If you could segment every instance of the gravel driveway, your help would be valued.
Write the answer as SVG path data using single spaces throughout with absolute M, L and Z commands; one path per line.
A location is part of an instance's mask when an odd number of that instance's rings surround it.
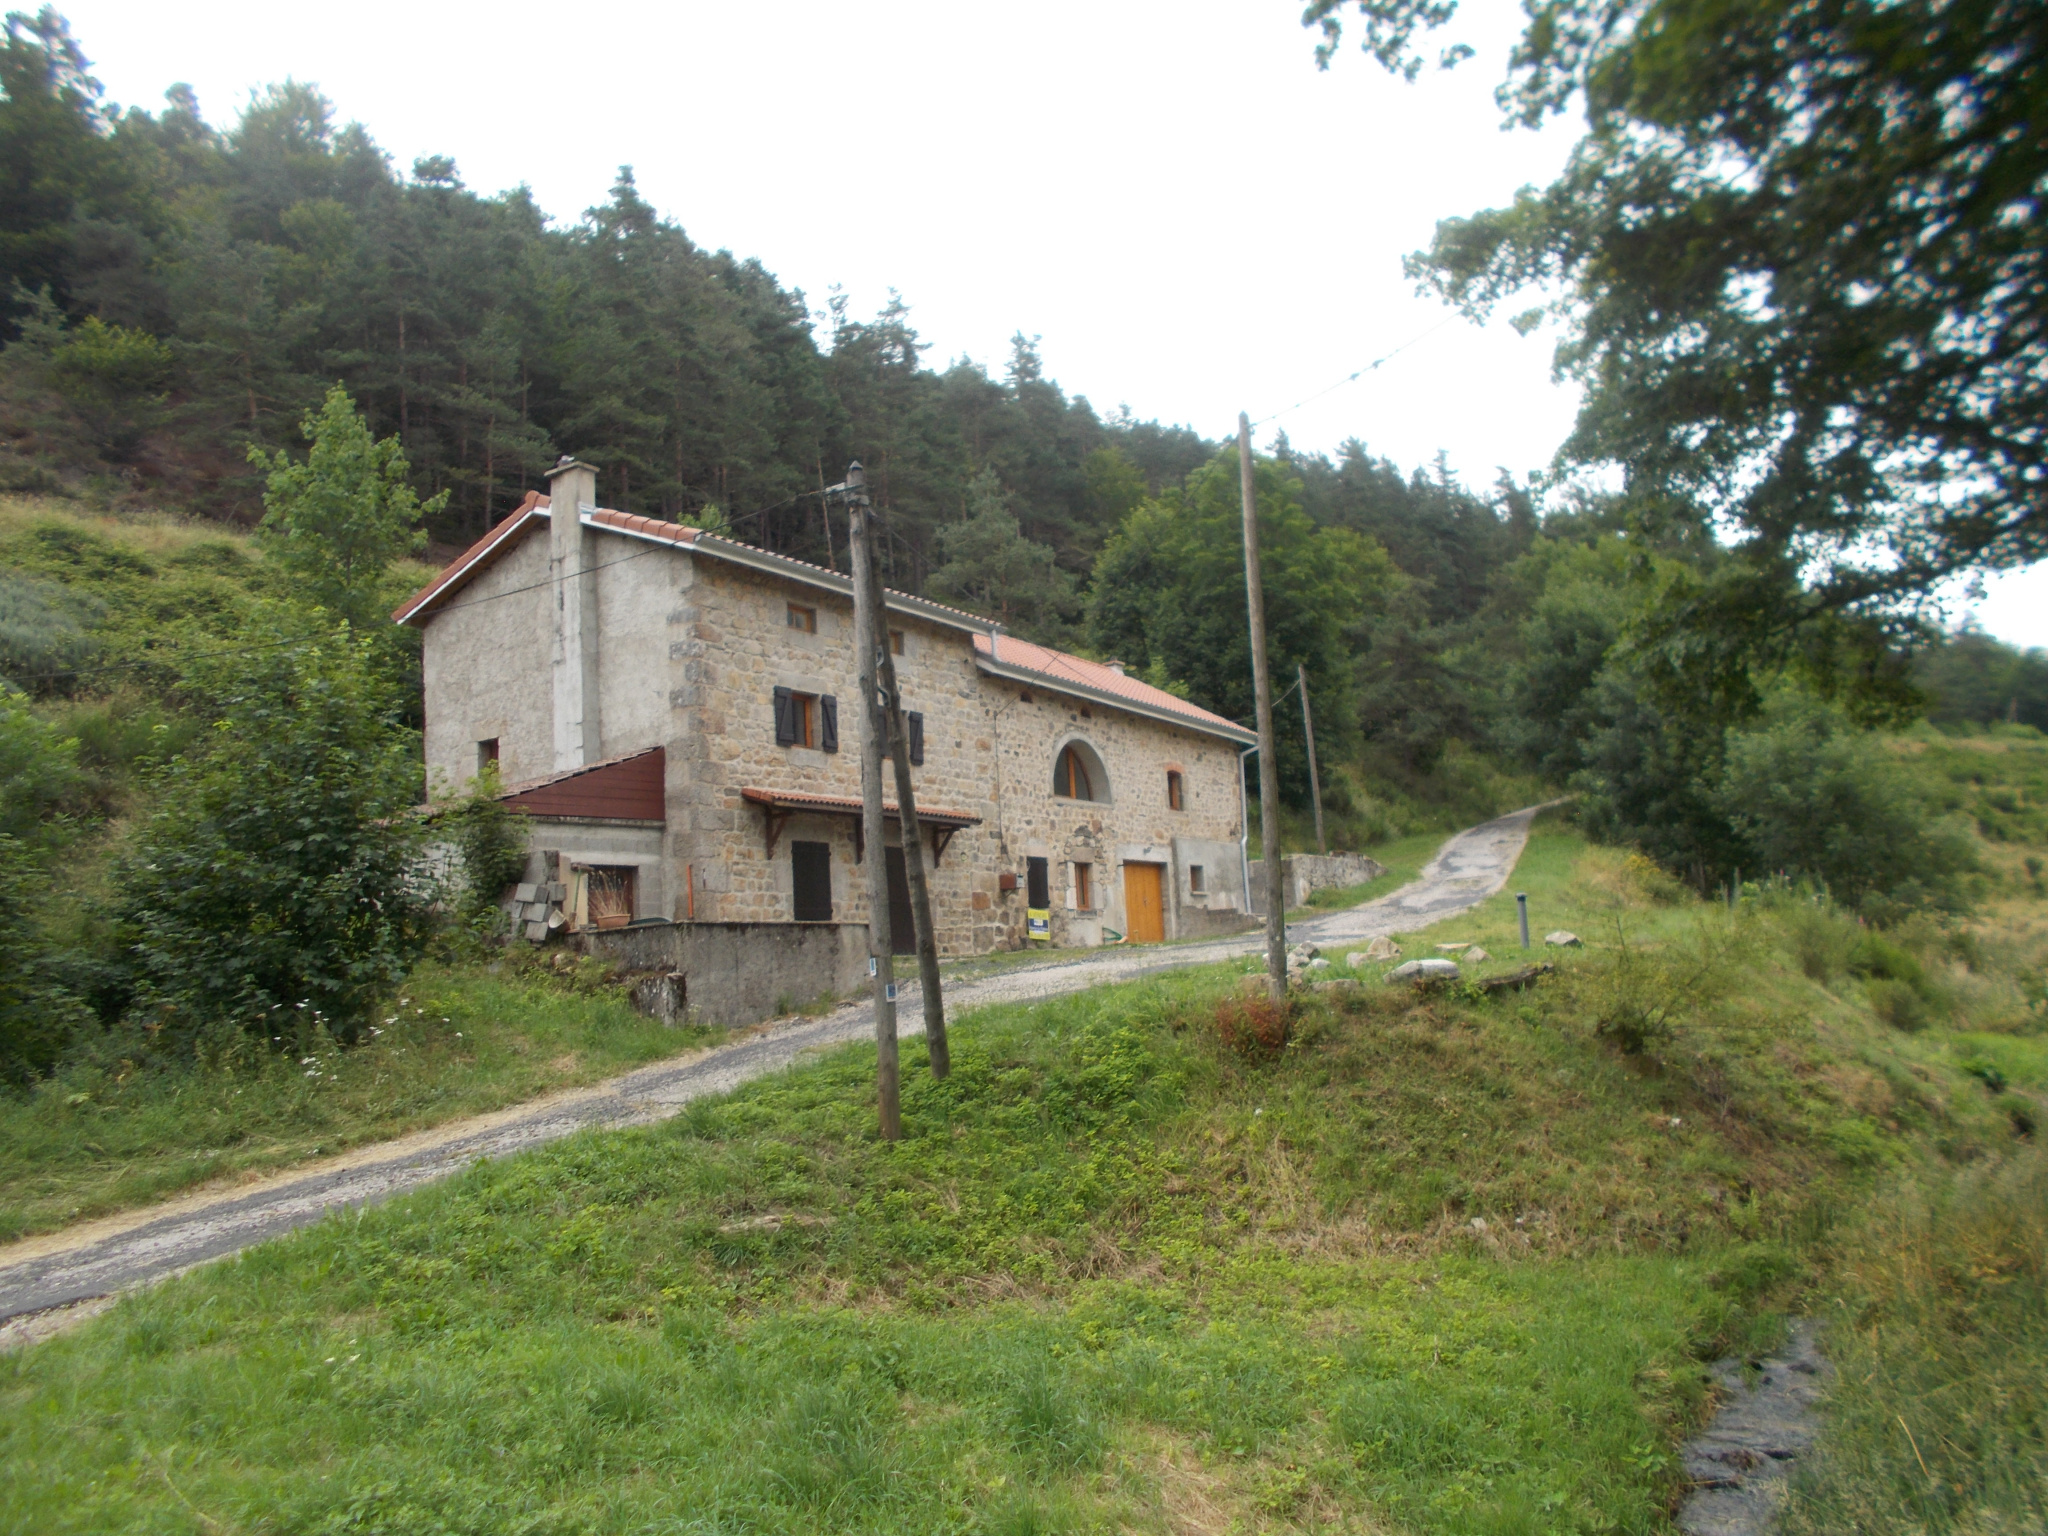
M 556 1094 L 491 1115 L 457 1122 L 229 1190 L 213 1190 L 0 1247 L 0 1341 L 40 1338 L 93 1309 L 89 1304 L 309 1224 L 331 1210 L 374 1202 L 457 1172 L 480 1159 L 500 1157 L 589 1128 L 639 1125 L 665 1119 L 696 1097 L 720 1093 L 789 1064 L 802 1053 L 868 1037 L 872 1029 L 869 1005 L 856 1002 L 816 1019 L 777 1025 L 721 1047 L 645 1067 L 593 1087 Z M 1505 886 L 1539 807 L 1531 807 L 1451 837 L 1415 881 L 1384 898 L 1290 925 L 1288 937 L 1330 947 L 1416 929 L 1468 909 Z M 947 989 L 948 1017 L 983 1005 L 1040 998 L 1256 953 L 1264 946 L 1260 932 L 1195 944 L 1065 954 Z M 898 1015 L 905 1035 L 922 1033 L 917 987 L 903 987 Z

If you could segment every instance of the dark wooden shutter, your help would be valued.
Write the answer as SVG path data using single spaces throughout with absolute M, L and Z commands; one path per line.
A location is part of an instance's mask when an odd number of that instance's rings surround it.
M 798 740 L 799 734 L 796 709 L 791 689 L 776 686 L 773 691 L 776 741 L 779 746 L 791 746 Z
M 922 765 L 925 757 L 924 722 L 921 712 L 912 711 L 907 714 L 908 752 L 910 762 L 914 765 Z
M 832 918 L 830 849 L 828 844 L 809 841 L 793 841 L 791 845 L 793 908 L 794 920 L 798 922 L 829 922 Z
M 822 695 L 818 700 L 821 724 L 820 745 L 824 752 L 836 753 L 839 749 L 836 696 Z

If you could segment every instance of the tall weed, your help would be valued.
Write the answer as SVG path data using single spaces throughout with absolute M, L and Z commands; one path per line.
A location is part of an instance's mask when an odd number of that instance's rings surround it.
M 1856 1531 L 1868 1536 L 2039 1532 L 2048 1520 L 2048 1149 L 2030 1145 L 2001 1161 L 1946 1174 L 1923 1172 L 1904 1179 L 1889 1198 L 1872 1203 L 1876 1216 L 1846 1239 L 1838 1253 L 1826 1346 L 1839 1370 L 1820 1447 L 1798 1479 L 1784 1526 L 1790 1536 Z

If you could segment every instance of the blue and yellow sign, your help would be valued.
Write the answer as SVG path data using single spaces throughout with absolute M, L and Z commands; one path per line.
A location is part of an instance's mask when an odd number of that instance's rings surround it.
M 1050 942 L 1050 916 L 1049 909 L 1027 909 L 1027 940 Z

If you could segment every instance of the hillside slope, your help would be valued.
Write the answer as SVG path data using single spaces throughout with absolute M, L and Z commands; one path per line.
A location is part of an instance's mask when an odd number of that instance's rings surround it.
M 1868 933 L 1793 895 L 1754 897 L 1738 914 L 1690 903 L 1647 867 L 1553 831 L 1534 840 L 1517 878 L 1546 922 L 1576 926 L 1590 943 L 1543 986 L 1491 1000 L 1378 985 L 1315 994 L 1275 1052 L 1248 1043 L 1231 972 L 1210 971 L 974 1016 L 959 1026 L 950 1081 L 907 1072 L 903 1142 L 872 1139 L 872 1050 L 847 1049 L 645 1131 L 583 1137 L 269 1246 L 131 1300 L 76 1334 L 0 1363 L 0 1512 L 44 1530 L 1180 1530 L 1654 1531 L 1680 1492 L 1671 1448 L 1707 1406 L 1703 1358 L 1768 1342 L 1776 1309 L 1827 1282 L 1833 1236 L 1880 1190 L 2011 1155 L 2048 1079 L 2028 990 L 2040 939 L 1987 928 L 1972 953 L 1932 932 L 1887 942 L 1884 969 L 1915 963 L 1930 1015 L 1913 1034 L 1882 1022 Z M 1507 895 L 1427 936 L 1512 947 Z M 1996 1094 L 1952 1021 L 1991 1025 L 2007 1066 Z

